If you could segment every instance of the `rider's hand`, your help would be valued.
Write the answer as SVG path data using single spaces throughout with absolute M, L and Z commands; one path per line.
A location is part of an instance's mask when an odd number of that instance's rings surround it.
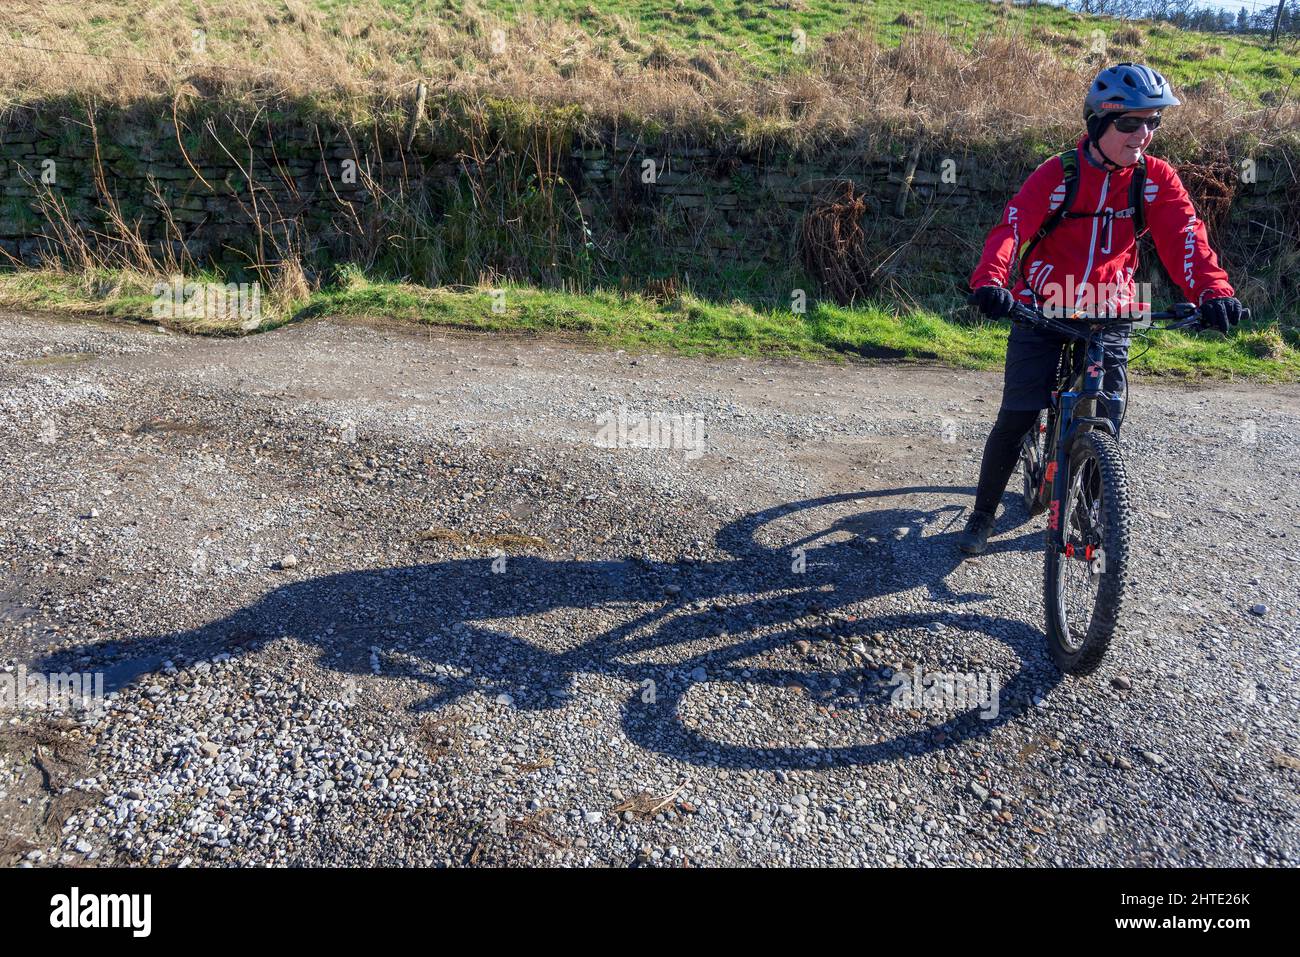
M 996 320 L 1008 315 L 1014 306 L 1014 299 L 1010 291 L 1000 286 L 994 285 L 986 285 L 975 290 L 972 294 L 969 301 L 978 307 L 987 318 Z
M 1202 324 L 1207 328 L 1216 329 L 1222 333 L 1227 334 L 1231 326 L 1237 324 L 1241 318 L 1243 308 L 1239 300 L 1233 297 L 1219 297 L 1209 299 L 1201 306 L 1200 313 Z

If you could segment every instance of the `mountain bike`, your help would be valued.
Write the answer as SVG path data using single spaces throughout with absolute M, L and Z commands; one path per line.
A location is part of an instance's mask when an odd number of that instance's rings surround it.
M 1105 354 L 1101 332 L 1128 323 L 1140 337 L 1146 329 L 1177 330 L 1202 327 L 1198 307 L 1180 302 L 1168 311 L 1118 317 L 1075 315 L 1064 322 L 1018 302 L 1009 317 L 1014 321 L 1059 334 L 1069 340 L 1070 361 L 1063 361 L 1050 405 L 1023 439 L 1020 457 L 1024 480 L 1023 501 L 1031 517 L 1048 513 L 1044 581 L 1046 632 L 1052 657 L 1061 671 L 1083 675 L 1096 669 L 1116 633 L 1131 572 L 1130 493 L 1110 408 L 1124 409 L 1125 394 L 1103 392 Z M 1243 310 L 1243 321 L 1249 321 L 1249 310 Z

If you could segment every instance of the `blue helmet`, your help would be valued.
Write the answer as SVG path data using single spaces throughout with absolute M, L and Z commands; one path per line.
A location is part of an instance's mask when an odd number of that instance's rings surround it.
M 1129 111 L 1178 106 L 1181 102 L 1173 95 L 1169 82 L 1158 72 L 1147 66 L 1125 62 L 1103 69 L 1092 82 L 1085 100 L 1084 117 L 1091 139 L 1098 140 L 1111 119 Z

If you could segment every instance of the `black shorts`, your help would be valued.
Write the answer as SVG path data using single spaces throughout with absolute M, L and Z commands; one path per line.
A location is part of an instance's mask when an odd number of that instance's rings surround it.
M 1062 348 L 1072 341 L 1051 331 L 1036 329 L 1017 322 L 1012 324 L 1006 357 L 1001 407 L 1013 411 L 1036 411 L 1050 406 L 1051 393 L 1057 386 L 1056 376 Z M 1126 396 L 1126 363 L 1132 327 L 1125 323 L 1101 334 L 1105 352 L 1104 377 L 1104 390 Z M 1117 419 L 1120 411 L 1113 408 L 1111 418 Z M 1081 362 L 1082 347 L 1081 343 L 1076 351 Z

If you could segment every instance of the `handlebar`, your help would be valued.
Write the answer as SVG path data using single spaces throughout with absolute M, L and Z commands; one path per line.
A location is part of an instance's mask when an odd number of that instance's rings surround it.
M 1132 324 L 1134 328 L 1155 328 L 1166 330 L 1203 329 L 1199 307 L 1189 302 L 1176 303 L 1170 309 L 1163 311 L 1139 313 L 1135 316 L 1095 316 L 1077 313 L 1063 318 L 1049 317 L 1039 310 L 1016 301 L 1007 318 L 1035 327 L 1049 329 L 1073 338 L 1087 338 L 1087 332 L 1082 329 L 1124 324 Z M 1250 309 L 1242 308 L 1241 323 L 1250 322 Z M 1156 321 L 1172 323 L 1164 326 L 1153 326 Z M 969 304 L 975 304 L 975 297 L 973 292 L 968 299 Z

